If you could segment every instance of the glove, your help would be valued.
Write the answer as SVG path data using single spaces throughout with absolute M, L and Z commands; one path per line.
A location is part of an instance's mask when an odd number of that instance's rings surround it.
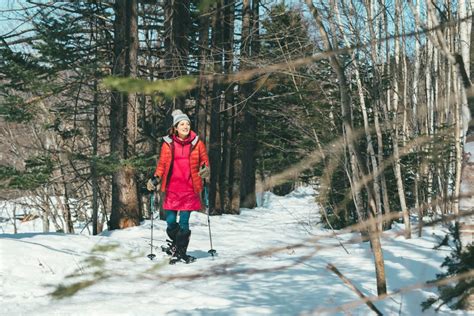
M 200 169 L 198 173 L 201 178 L 209 178 L 210 174 L 210 171 L 208 167 L 204 164 L 203 164 Z
M 158 177 L 154 177 L 150 179 L 149 179 L 147 183 L 147 190 L 150 191 L 154 191 L 159 184 L 161 183 L 161 179 Z

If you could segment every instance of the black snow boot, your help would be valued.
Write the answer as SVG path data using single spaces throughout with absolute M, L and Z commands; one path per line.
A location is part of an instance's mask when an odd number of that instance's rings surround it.
M 174 263 L 180 260 L 186 262 L 184 263 L 189 263 L 194 262 L 196 258 L 192 256 L 186 254 L 190 239 L 191 231 L 189 230 L 185 231 L 181 230 L 179 230 L 176 240 L 176 252 L 173 256 L 170 262 L 170 263 Z
M 177 236 L 180 229 L 179 224 L 177 223 L 173 223 L 173 224 L 166 228 L 167 235 L 171 239 L 167 240 L 168 244 L 168 248 L 165 250 L 168 255 L 172 255 L 176 253 L 177 250 L 176 245 Z

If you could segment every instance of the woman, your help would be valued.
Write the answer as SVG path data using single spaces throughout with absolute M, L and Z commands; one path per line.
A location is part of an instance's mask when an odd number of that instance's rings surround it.
M 186 254 L 191 234 L 189 227 L 189 218 L 192 211 L 201 210 L 201 203 L 200 194 L 203 188 L 202 179 L 209 177 L 209 161 L 205 145 L 191 129 L 189 117 L 180 110 L 172 111 L 173 123 L 168 136 L 164 137 L 159 160 L 153 178 L 148 181 L 147 186 L 148 190 L 152 191 L 161 183 L 160 190 L 165 193 L 163 208 L 166 212 L 167 233 L 172 242 L 170 249 L 172 257 L 170 264 L 183 259 L 188 264 L 196 259 Z M 179 211 L 179 224 L 176 222 Z

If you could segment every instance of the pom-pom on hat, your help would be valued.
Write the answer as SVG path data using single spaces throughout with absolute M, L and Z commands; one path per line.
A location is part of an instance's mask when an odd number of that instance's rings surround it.
M 188 116 L 181 111 L 182 110 L 176 109 L 171 114 L 173 118 L 173 126 L 175 126 L 180 122 L 184 120 L 187 120 L 190 124 L 191 122 Z

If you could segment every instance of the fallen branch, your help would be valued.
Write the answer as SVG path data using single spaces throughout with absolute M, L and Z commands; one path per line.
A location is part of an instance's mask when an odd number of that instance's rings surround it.
M 332 264 L 329 263 L 326 267 L 328 269 L 333 272 L 351 289 L 362 299 L 363 299 L 370 309 L 374 311 L 377 315 L 383 315 L 370 300 L 367 300 L 365 295 L 348 279 Z

